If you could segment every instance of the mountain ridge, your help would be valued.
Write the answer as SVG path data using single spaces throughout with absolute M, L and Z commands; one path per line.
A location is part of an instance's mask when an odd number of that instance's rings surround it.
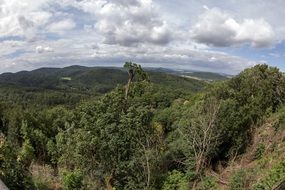
M 65 102 L 67 98 L 62 98 L 67 95 L 71 97 L 69 101 L 75 103 L 81 100 L 82 97 L 87 98 L 99 96 L 111 91 L 119 85 L 125 85 L 128 79 L 128 75 L 126 70 L 122 68 L 106 67 L 87 67 L 75 65 L 63 68 L 41 68 L 30 71 L 22 71 L 15 73 L 6 73 L 0 74 L 0 98 L 5 101 L 9 100 L 10 102 L 20 101 L 24 99 L 31 103 L 35 99 L 40 98 L 41 102 L 43 99 L 54 102 Z M 202 90 L 208 83 L 208 81 L 199 80 L 180 76 L 180 73 L 165 72 L 160 69 L 151 70 L 147 70 L 151 81 L 155 84 L 165 88 L 172 89 L 178 92 L 186 91 L 195 92 Z M 44 98 L 47 91 L 52 97 L 47 98 L 49 99 Z
M 225 73 L 208 72 L 204 71 L 188 70 L 173 69 L 161 67 L 145 67 L 144 69 L 149 72 L 159 72 L 177 75 L 182 77 L 185 76 L 196 77 L 202 80 L 210 81 L 221 80 L 225 80 L 232 77 L 234 75 L 223 74 Z M 16 72 L 5 72 L 0 74 L 0 78 L 3 78 L 3 76 L 7 76 L 23 74 L 30 73 L 45 72 L 43 71 L 50 72 L 60 72 L 64 70 L 74 70 L 74 69 L 78 70 L 83 70 L 88 71 L 86 70 L 103 69 L 111 69 L 124 71 L 124 67 L 100 66 L 90 67 L 86 66 L 76 65 L 70 65 L 72 66 L 62 67 L 63 68 L 57 67 L 43 67 L 32 70 L 24 70 Z

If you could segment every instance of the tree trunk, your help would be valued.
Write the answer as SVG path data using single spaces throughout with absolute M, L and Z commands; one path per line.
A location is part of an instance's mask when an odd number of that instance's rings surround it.
M 131 80 L 129 77 L 128 81 L 125 92 L 125 99 L 127 100 L 128 99 L 128 95 L 131 82 Z
M 129 73 L 129 77 L 125 92 L 125 99 L 127 100 L 128 99 L 128 95 L 130 87 L 131 84 L 134 77 L 134 75 L 133 70 L 129 70 L 128 75 Z

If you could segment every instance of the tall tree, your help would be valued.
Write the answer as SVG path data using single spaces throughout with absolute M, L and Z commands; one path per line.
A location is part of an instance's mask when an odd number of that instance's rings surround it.
M 124 66 L 124 68 L 128 69 L 128 75 L 129 73 L 128 82 L 126 86 L 125 93 L 125 99 L 128 99 L 128 95 L 131 84 L 136 76 L 138 77 L 138 81 L 144 81 L 144 80 L 148 81 L 149 79 L 147 73 L 142 69 L 141 65 L 135 64 L 137 63 L 130 62 L 126 62 Z

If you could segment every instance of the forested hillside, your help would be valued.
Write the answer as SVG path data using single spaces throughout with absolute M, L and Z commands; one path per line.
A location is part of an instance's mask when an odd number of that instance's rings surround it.
M 88 67 L 78 66 L 72 66 L 64 68 L 43 68 L 32 71 L 23 71 L 16 73 L 5 73 L 0 75 L 0 100 L 7 102 L 27 105 L 36 104 L 51 106 L 63 104 L 68 105 L 73 105 L 78 103 L 82 100 L 91 98 L 98 97 L 110 91 L 119 85 L 123 85 L 126 83 L 128 76 L 127 71 L 121 68 Z M 203 81 L 195 80 L 181 77 L 175 73 L 163 72 L 158 69 L 150 69 L 148 72 L 150 79 L 154 84 L 160 87 L 169 89 L 173 88 L 178 93 L 189 91 L 196 92 L 202 89 L 207 84 Z
M 105 189 L 109 190 L 142 189 L 182 190 L 195 189 L 199 190 L 220 189 L 240 190 L 245 189 L 272 189 L 282 183 L 285 178 L 285 106 L 285 76 L 276 68 L 261 64 L 245 70 L 231 79 L 210 83 L 159 72 L 146 72 L 139 65 L 129 62 L 121 70 L 109 68 L 92 69 L 83 67 L 71 67 L 63 69 L 43 69 L 27 72 L 0 75 L 1 90 L 0 119 L 0 178 L 11 190 L 34 189 L 46 190 L 59 189 L 75 190 L 82 189 Z M 47 102 L 56 99 L 54 96 L 62 98 L 59 102 Z

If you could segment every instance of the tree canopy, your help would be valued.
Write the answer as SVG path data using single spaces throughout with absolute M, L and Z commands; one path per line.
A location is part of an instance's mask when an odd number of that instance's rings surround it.
M 266 65 L 258 65 L 242 72 L 238 75 L 228 80 L 211 83 L 203 91 L 195 92 L 191 89 L 180 91 L 176 90 L 175 86 L 153 83 L 148 74 L 136 63 L 126 62 L 124 66 L 126 70 L 123 84 L 119 85 L 106 94 L 87 99 L 83 98 L 75 105 L 64 104 L 50 106 L 42 105 L 23 106 L 23 104 L 4 102 L 0 103 L 0 177 L 10 189 L 51 189 L 59 187 L 65 189 L 161 189 L 165 190 L 176 189 L 217 189 L 217 184 L 212 176 L 208 176 L 209 171 L 218 171 L 219 167 L 226 167 L 231 160 L 244 153 L 253 141 L 253 136 L 259 125 L 269 118 L 275 121 L 279 121 L 278 125 L 283 125 L 282 118 L 284 114 L 285 90 L 285 77 L 277 68 L 273 68 Z M 36 167 L 50 167 L 50 173 L 41 174 L 32 169 Z M 239 186 L 235 180 L 239 180 L 244 173 L 240 172 L 233 179 L 234 187 Z M 256 158 L 260 157 L 265 148 L 261 145 L 256 154 Z M 280 177 L 283 172 L 278 170 Z M 279 182 L 279 178 L 273 178 Z

